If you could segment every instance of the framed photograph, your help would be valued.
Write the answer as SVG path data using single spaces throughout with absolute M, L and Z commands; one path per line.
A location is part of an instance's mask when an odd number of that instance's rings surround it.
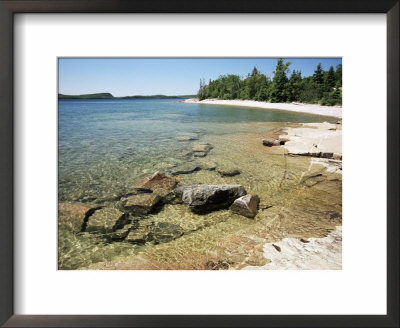
M 304 2 L 289 1 L 210 3 L 111 1 L 72 2 L 68 1 L 0 1 L 1 41 L 1 178 L 1 322 L 5 327 L 28 326 L 183 326 L 398 326 L 398 154 L 399 104 L 398 87 L 399 1 Z

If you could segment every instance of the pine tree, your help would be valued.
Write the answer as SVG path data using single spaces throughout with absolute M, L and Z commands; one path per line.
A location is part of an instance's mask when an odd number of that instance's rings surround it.
M 329 69 L 325 76 L 325 80 L 324 82 L 327 90 L 330 91 L 331 91 L 334 86 L 335 86 L 336 82 L 336 80 L 335 73 L 332 65 Z
M 288 90 L 286 89 L 288 80 L 286 73 L 291 62 L 284 63 L 282 59 L 278 59 L 276 69 L 275 69 L 270 90 L 270 98 L 271 102 L 286 102 L 289 97 Z

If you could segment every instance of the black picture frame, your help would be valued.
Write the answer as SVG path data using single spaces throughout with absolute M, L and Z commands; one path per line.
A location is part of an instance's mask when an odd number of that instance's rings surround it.
M 0 323 L 5 327 L 160 327 L 164 326 L 187 327 L 211 326 L 223 327 L 337 327 L 399 327 L 399 151 L 399 0 L 393 0 L 209 0 L 195 1 L 173 0 L 69 0 L 0 0 L 0 195 Z M 13 18 L 15 13 L 385 13 L 387 17 L 387 315 L 309 315 L 293 316 L 270 315 L 232 316 L 218 315 L 208 316 L 198 315 L 192 316 L 166 315 L 120 315 L 116 316 L 82 315 L 14 315 L 13 280 L 13 208 L 19 204 L 15 200 L 13 184 L 14 168 L 13 156 L 14 150 L 13 139 Z

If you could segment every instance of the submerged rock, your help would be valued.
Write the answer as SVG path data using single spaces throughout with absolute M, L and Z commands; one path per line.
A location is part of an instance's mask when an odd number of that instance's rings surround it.
M 207 160 L 202 160 L 198 162 L 198 164 L 200 168 L 205 170 L 209 170 L 211 171 L 216 169 L 217 165 L 215 162 Z
M 199 166 L 193 163 L 186 163 L 182 165 L 171 170 L 171 173 L 173 176 L 185 174 L 189 174 L 197 171 L 201 169 Z
M 160 188 L 161 189 L 156 189 L 152 192 L 155 194 L 160 196 L 161 197 L 161 201 L 165 204 L 168 204 L 173 203 L 176 197 L 175 193 L 172 190 Z
M 195 157 L 203 157 L 207 156 L 208 152 L 194 152 L 193 155 Z
M 231 206 L 230 209 L 232 212 L 249 218 L 254 218 L 258 212 L 258 208 L 260 200 L 258 196 L 256 195 L 247 194 L 247 195 L 241 197 L 235 200 Z
M 215 170 L 222 176 L 232 176 L 239 175 L 241 173 L 239 169 L 232 167 L 220 166 Z
M 158 194 L 152 193 L 145 193 L 131 196 L 125 199 L 123 205 L 128 211 L 134 215 L 143 215 L 147 214 L 160 202 L 161 198 Z
M 180 237 L 184 234 L 184 230 L 178 225 L 168 223 L 164 222 L 160 222 L 162 223 L 158 223 L 151 228 L 151 235 L 155 243 L 163 243 L 168 242 Z
M 213 148 L 210 144 L 206 143 L 197 143 L 192 146 L 192 151 L 195 152 L 206 152 L 208 153 Z
M 113 208 L 102 208 L 95 211 L 94 214 L 89 217 L 88 220 L 85 231 L 90 232 L 109 233 L 114 231 L 119 228 L 122 228 L 127 221 L 125 214 L 117 209 Z
M 191 141 L 198 140 L 198 137 L 192 136 L 179 136 L 175 139 L 178 141 Z
M 165 174 L 159 172 L 155 172 L 154 174 L 148 177 L 144 178 L 140 180 L 136 183 L 136 188 L 140 189 L 149 190 L 160 189 L 160 188 L 164 189 L 168 189 L 172 190 L 176 185 L 177 184 L 177 180 L 175 178 L 166 176 Z
M 195 185 L 179 187 L 174 190 L 175 194 L 182 199 L 182 200 L 194 213 L 202 213 L 213 210 L 225 208 L 229 207 L 233 203 L 235 199 L 246 194 L 245 190 L 242 185 L 226 184 L 222 184 L 218 185 Z
M 137 244 L 143 244 L 150 240 L 151 238 L 149 234 L 150 234 L 150 231 L 149 231 L 143 227 L 140 227 L 140 228 L 133 230 L 131 230 L 125 239 L 125 241 L 131 242 Z
M 127 237 L 132 227 L 132 224 L 128 224 L 117 230 L 107 235 L 109 236 L 106 236 L 112 240 L 121 240 Z
M 82 228 L 84 221 L 87 217 L 93 213 L 96 208 L 88 204 L 74 203 L 59 203 L 58 208 L 58 223 L 63 225 L 73 232 L 80 232 Z

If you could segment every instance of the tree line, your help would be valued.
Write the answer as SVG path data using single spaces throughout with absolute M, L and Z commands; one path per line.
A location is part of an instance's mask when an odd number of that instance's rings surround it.
M 289 67 L 292 63 L 286 62 L 282 59 L 278 59 L 276 67 L 272 79 L 259 71 L 256 67 L 244 78 L 234 74 L 224 75 L 215 80 L 210 80 L 208 84 L 205 83 L 204 79 L 200 80 L 200 87 L 197 95 L 200 100 L 210 98 L 227 100 L 232 99 L 252 100 L 281 103 L 289 102 L 318 103 L 322 105 L 342 105 L 342 64 L 337 65 L 335 70 L 332 66 L 325 72 L 319 62 L 312 76 L 302 77 L 300 70 L 296 70 L 290 71 Z

